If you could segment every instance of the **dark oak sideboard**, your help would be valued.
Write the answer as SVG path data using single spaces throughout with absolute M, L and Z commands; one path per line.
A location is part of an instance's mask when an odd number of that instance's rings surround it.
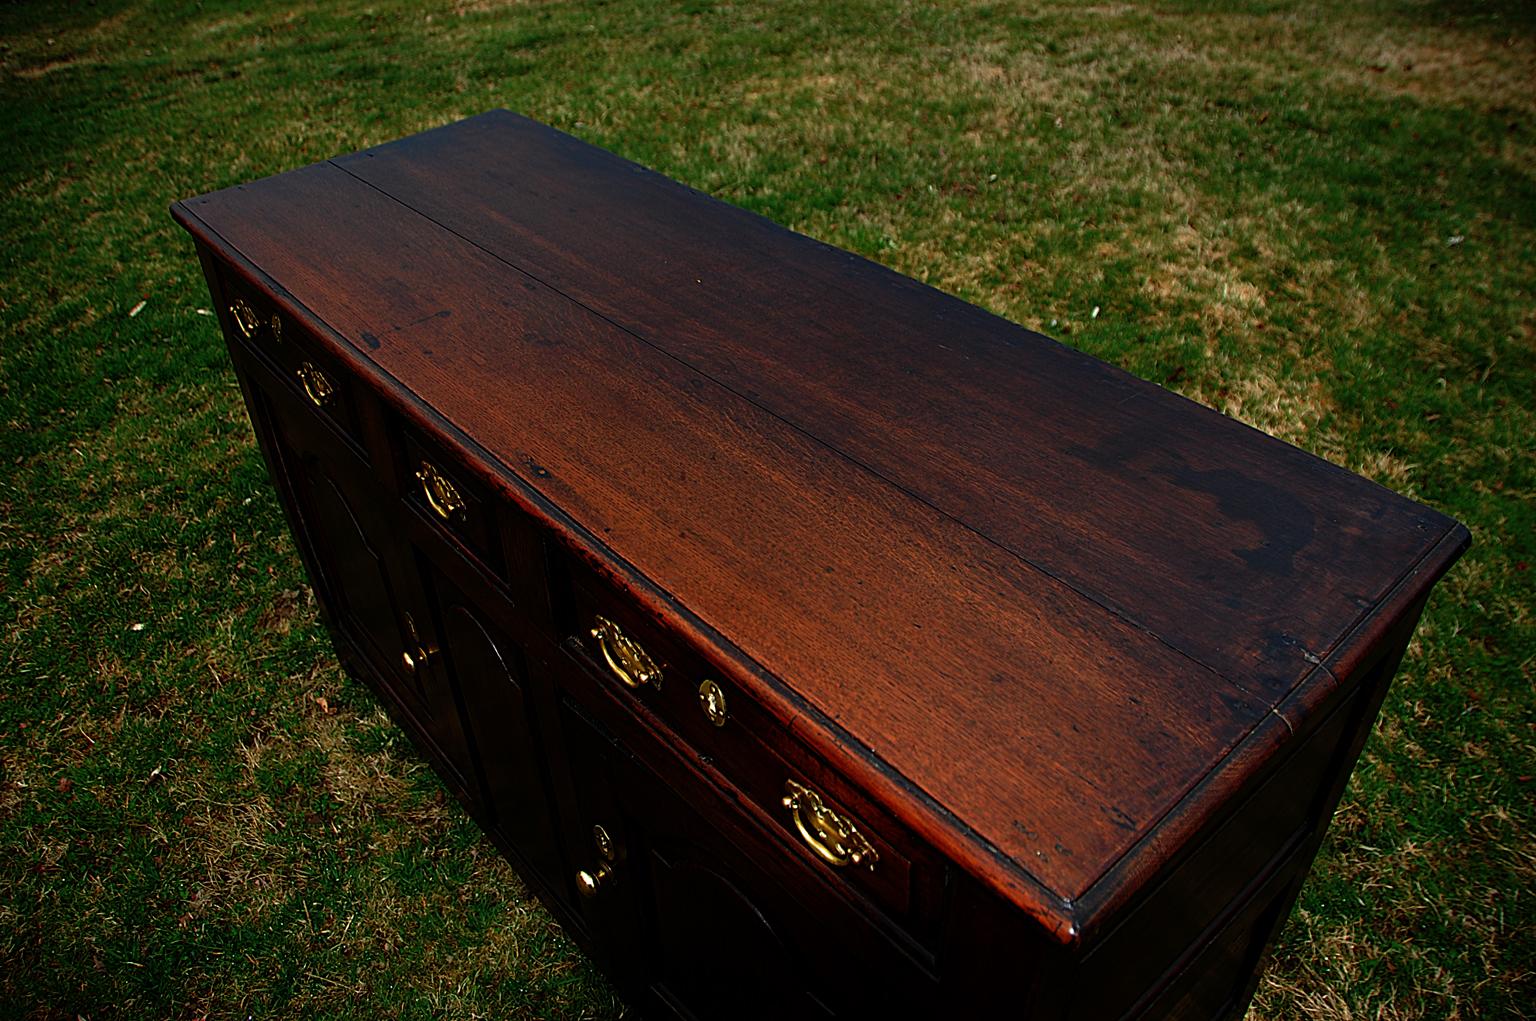
M 634 1005 L 656 1017 L 1217 1018 L 1242 1012 L 1266 948 L 1287 915 L 1432 586 L 1469 542 L 1456 522 L 1259 432 L 898 274 L 792 232 L 518 115 L 496 111 L 390 144 L 175 204 L 172 214 L 194 236 L 254 428 L 343 663 L 370 686 L 542 900 Z

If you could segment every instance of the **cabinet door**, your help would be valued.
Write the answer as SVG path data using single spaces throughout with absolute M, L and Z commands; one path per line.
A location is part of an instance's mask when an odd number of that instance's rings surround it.
M 562 870 L 551 812 L 546 767 L 527 701 L 527 657 L 524 649 L 496 627 L 456 587 L 439 575 L 433 578 L 439 601 L 444 654 L 463 701 L 465 727 L 472 739 L 484 784 L 483 819 L 547 885 L 561 882 Z
M 284 473 L 294 503 L 300 536 L 317 590 L 340 639 L 363 660 L 407 730 L 443 768 L 444 778 L 460 797 L 471 796 L 472 763 L 422 581 L 420 556 L 388 514 L 392 505 L 356 457 L 337 444 L 333 450 L 302 434 L 295 439 L 293 427 L 272 422 L 279 464 L 271 467 Z
M 796 914 L 779 891 L 697 810 L 580 711 L 568 703 L 561 710 L 564 737 L 579 795 L 572 846 L 577 849 L 576 889 L 582 896 L 582 914 L 598 945 L 596 955 L 621 988 L 648 1011 L 688 1018 L 811 1018 L 835 1016 L 807 987 L 792 933 L 782 926 Z
M 653 921 L 656 970 L 653 986 L 654 993 L 699 1018 L 809 1018 L 834 1016 L 805 986 L 805 977 L 786 934 L 769 919 L 774 908 L 753 894 L 751 869 L 730 865 L 730 856 L 712 851 L 709 843 L 648 831 L 649 915 Z

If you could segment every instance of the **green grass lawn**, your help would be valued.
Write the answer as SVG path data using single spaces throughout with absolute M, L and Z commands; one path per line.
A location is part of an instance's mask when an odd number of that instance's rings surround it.
M 1437 592 L 1255 1001 L 1253 1018 L 1403 1019 L 1536 1017 L 1536 455 L 1536 7 L 1528 2 L 1189 0 L 1151 4 L 495 3 L 103 3 L 0 7 L 0 218 L 0 1018 L 495 1017 L 616 1018 L 625 1010 L 434 779 L 367 691 L 338 672 L 250 432 L 190 242 L 166 215 L 170 201 L 319 160 L 501 105 L 520 111 L 833 244 L 857 251 L 1218 408 L 1462 519 L 1477 541 Z

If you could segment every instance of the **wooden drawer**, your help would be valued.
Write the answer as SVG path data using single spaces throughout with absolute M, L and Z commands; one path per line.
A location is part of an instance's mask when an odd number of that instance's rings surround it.
M 324 345 L 311 331 L 277 309 L 270 298 L 227 269 L 222 273 L 228 306 L 221 310 L 227 336 L 261 358 L 280 380 L 328 423 L 365 462 L 369 454 L 363 441 L 356 379 L 340 366 Z
M 409 426 L 403 425 L 392 431 L 392 449 L 398 451 L 397 477 L 401 488 L 401 499 L 460 555 L 469 559 L 481 570 L 504 582 L 507 575 L 500 534 L 500 510 L 488 490 L 459 460 Z
M 939 914 L 943 877 L 942 862 L 931 850 L 793 736 L 778 720 L 707 664 L 668 628 L 640 613 L 595 574 L 575 566 L 556 583 L 557 621 L 566 637 L 562 647 L 592 683 L 610 691 L 670 736 L 674 745 L 742 793 L 787 845 L 785 853 L 801 858 L 812 868 L 823 870 L 878 907 L 914 935 L 924 938 Z

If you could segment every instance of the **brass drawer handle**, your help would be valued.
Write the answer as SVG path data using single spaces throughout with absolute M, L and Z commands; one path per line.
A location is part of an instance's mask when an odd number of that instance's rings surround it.
M 243 299 L 236 299 L 230 306 L 230 313 L 240 332 L 247 340 L 254 339 L 261 326 L 261 321 L 250 305 Z M 271 316 L 269 322 L 274 341 L 281 343 L 282 337 L 281 320 L 275 311 Z
M 306 360 L 296 369 L 296 374 L 307 396 L 318 407 L 323 407 L 332 399 L 335 393 L 334 385 L 328 376 L 311 362 Z
M 635 689 L 648 685 L 659 690 L 662 676 L 660 669 L 639 644 L 629 637 L 613 622 L 602 616 L 596 616 L 596 625 L 591 631 L 592 638 L 596 639 L 605 661 L 612 673 L 628 688 Z
M 456 487 L 443 474 L 430 464 L 423 460 L 416 475 L 422 486 L 426 501 L 432 510 L 444 521 L 450 521 L 464 513 L 466 504 Z
M 260 325 L 259 319 L 249 304 L 243 299 L 236 299 L 230 306 L 231 315 L 237 327 L 246 339 L 253 339 Z
M 799 835 L 817 856 L 832 866 L 863 865 L 872 871 L 879 859 L 877 851 L 857 829 L 851 820 L 828 807 L 816 792 L 792 780 L 787 780 L 782 804 L 790 810 Z

